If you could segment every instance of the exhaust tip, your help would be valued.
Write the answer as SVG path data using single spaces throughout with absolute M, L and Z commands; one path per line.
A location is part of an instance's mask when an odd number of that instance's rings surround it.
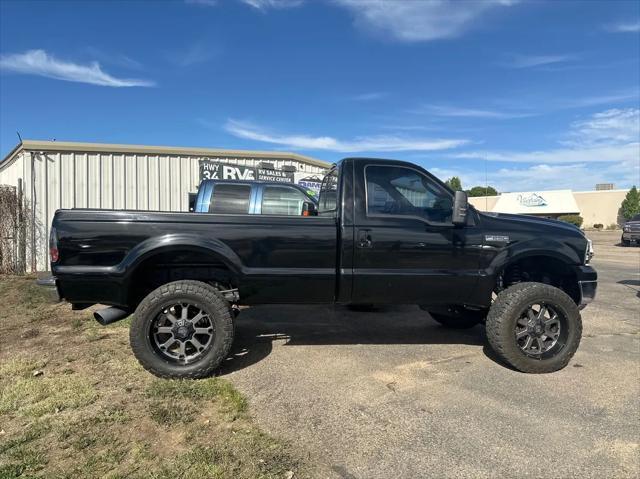
M 104 326 L 108 325 L 125 318 L 130 314 L 129 312 L 115 307 L 110 307 L 94 312 L 94 317 L 98 323 Z

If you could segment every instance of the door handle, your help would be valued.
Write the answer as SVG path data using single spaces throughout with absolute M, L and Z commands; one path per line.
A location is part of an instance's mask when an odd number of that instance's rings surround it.
M 371 248 L 372 246 L 372 240 L 370 234 L 370 230 L 360 230 L 359 233 L 359 237 L 358 246 L 361 248 Z

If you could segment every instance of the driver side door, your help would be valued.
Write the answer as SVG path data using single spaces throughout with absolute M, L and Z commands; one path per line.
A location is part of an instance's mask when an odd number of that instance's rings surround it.
M 354 223 L 355 234 L 353 284 L 353 302 L 366 303 L 448 304 L 463 302 L 477 282 L 477 251 L 466 247 L 467 227 L 454 227 L 451 221 L 453 202 L 452 194 L 436 181 L 417 169 L 406 166 L 373 163 L 364 166 L 357 173 L 365 190 L 365 201 L 358 209 Z

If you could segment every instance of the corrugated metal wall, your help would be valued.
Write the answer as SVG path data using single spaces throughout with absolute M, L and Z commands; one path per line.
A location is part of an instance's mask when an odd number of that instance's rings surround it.
M 0 184 L 17 186 L 18 179 L 22 178 L 26 199 L 29 205 L 35 204 L 35 258 L 38 270 L 48 269 L 48 239 L 51 222 L 56 209 L 67 208 L 129 209 L 165 211 L 188 211 L 188 193 L 196 193 L 199 182 L 199 160 L 207 160 L 249 166 L 255 166 L 264 161 L 272 164 L 278 169 L 285 165 L 295 166 L 298 172 L 321 175 L 324 171 L 320 167 L 289 159 L 275 159 L 165 155 L 152 155 L 132 153 L 41 152 L 22 151 L 9 165 L 2 165 L 0 172 Z M 28 244 L 27 261 L 29 267 L 32 263 L 31 248 Z

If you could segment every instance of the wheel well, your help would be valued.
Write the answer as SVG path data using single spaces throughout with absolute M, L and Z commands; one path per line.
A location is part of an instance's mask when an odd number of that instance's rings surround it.
M 580 294 L 576 274 L 571 266 L 559 259 L 548 256 L 530 256 L 519 259 L 507 264 L 499 275 L 496 290 L 499 291 L 517 283 L 524 282 L 538 282 L 548 284 L 562 290 L 566 293 L 579 305 L 580 299 Z
M 136 267 L 129 280 L 128 304 L 131 309 L 135 309 L 145 296 L 155 289 L 166 283 L 181 280 L 194 280 L 216 285 L 225 290 L 233 289 L 238 287 L 237 277 L 219 256 L 208 251 L 186 250 L 173 250 L 159 253 L 147 258 Z

